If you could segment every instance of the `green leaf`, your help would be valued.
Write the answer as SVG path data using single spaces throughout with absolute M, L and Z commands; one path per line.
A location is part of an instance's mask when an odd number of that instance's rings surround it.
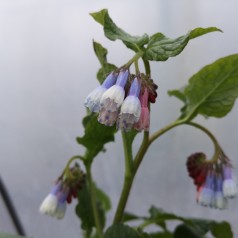
M 209 27 L 207 28 L 196 28 L 190 32 L 189 37 L 190 40 L 203 35 L 211 32 L 217 31 L 221 32 L 223 31 L 215 27 Z
M 149 210 L 150 215 L 150 219 L 159 221 L 160 219 L 161 221 L 168 220 L 179 220 L 184 221 L 184 218 L 180 216 L 174 215 L 176 214 L 166 212 L 163 210 L 154 206 L 152 206 Z
M 111 203 L 110 199 L 106 193 L 102 190 L 96 187 L 96 196 L 97 198 L 100 202 L 102 207 L 105 212 L 109 211 L 111 208 Z
M 115 65 L 107 63 L 108 64 L 105 64 L 101 67 L 97 73 L 97 78 L 100 83 L 104 83 L 103 82 L 108 75 L 110 73 L 116 69 L 118 68 Z
M 141 50 L 143 46 L 148 43 L 149 38 L 147 34 L 145 34 L 142 36 L 132 36 L 117 26 L 110 17 L 107 10 L 103 9 L 102 11 L 96 12 L 90 14 L 94 19 L 104 27 L 104 33 L 107 38 L 113 41 L 118 40 L 116 39 L 122 40 L 123 43 L 129 48 L 137 52 L 140 48 Z
M 168 231 L 163 232 L 149 233 L 142 232 L 140 234 L 139 232 L 140 238 L 172 238 L 174 237 L 172 233 Z
M 80 219 L 81 221 L 81 228 L 87 232 L 90 233 L 92 232 L 92 228 L 96 226 L 95 223 L 92 206 L 91 201 L 90 191 L 89 190 L 87 182 L 78 193 L 78 204 L 76 207 L 76 213 Z M 105 193 L 102 192 L 102 190 L 98 189 L 95 184 L 94 184 L 96 191 L 96 195 L 97 207 L 101 225 L 103 228 L 105 225 L 105 210 L 108 209 L 108 201 L 109 203 L 111 202 L 107 200 Z M 105 197 L 107 201 L 105 203 Z
M 169 96 L 173 96 L 177 98 L 183 102 L 186 103 L 186 98 L 183 91 L 184 91 L 184 89 L 182 90 L 169 90 L 168 92 Z
M 197 28 L 189 32 L 185 35 L 179 37 L 175 39 L 171 39 L 167 37 L 161 33 L 157 33 L 151 36 L 144 54 L 144 58 L 147 60 L 158 61 L 166 61 L 169 57 L 173 57 L 177 55 L 182 52 L 182 51 L 190 40 L 213 31 L 222 31 L 219 29 L 214 27 L 211 27 L 207 28 Z
M 220 223 L 214 222 L 211 228 L 211 232 L 215 238 L 233 238 L 233 232 L 232 232 L 230 224 L 227 222 L 222 222 Z
M 90 13 L 90 14 L 94 19 L 94 20 L 98 22 L 99 24 L 104 25 L 104 18 L 107 13 L 108 15 L 108 13 L 107 9 L 102 9 L 102 10 L 98 12 Z
M 105 238 L 140 238 L 139 234 L 135 230 L 128 226 L 123 224 L 115 224 L 108 228 L 105 234 Z
M 23 236 L 14 235 L 2 233 L 0 233 L 0 238 L 23 238 Z
M 108 74 L 115 70 L 117 67 L 115 65 L 108 63 L 107 59 L 107 55 L 108 53 L 107 49 L 103 47 L 100 43 L 93 41 L 93 45 L 94 51 L 101 65 L 101 67 L 98 72 L 97 74 L 97 78 L 100 83 L 102 83 L 104 81 Z
M 84 135 L 83 137 L 79 137 L 77 138 L 77 142 L 82 145 L 86 148 L 85 158 L 87 162 L 91 162 L 96 155 L 100 152 L 105 150 L 104 145 L 109 142 L 114 141 L 114 134 L 116 133 L 116 129 L 115 126 L 113 127 L 104 126 L 97 121 L 97 114 L 93 113 L 83 118 L 83 125 L 85 129 Z
M 95 225 L 92 207 L 91 204 L 91 199 L 87 184 L 86 183 L 78 193 L 78 199 L 79 201 L 77 206 L 76 207 L 76 213 L 80 219 L 81 221 L 81 228 L 86 231 L 90 233 Z
M 107 56 L 108 52 L 106 48 L 105 48 L 99 43 L 95 41 L 93 41 L 93 48 L 96 55 L 99 61 L 102 66 L 106 63 L 107 63 Z
M 143 217 L 138 216 L 129 212 L 124 212 L 122 221 L 125 222 L 131 221 L 134 220 L 143 219 Z
M 204 67 L 197 73 L 191 77 L 187 86 L 184 91 L 184 95 L 186 98 L 186 110 L 185 115 L 189 120 L 198 114 L 203 115 L 207 117 L 223 117 L 230 112 L 238 95 L 238 54 L 234 54 L 220 59 L 209 65 Z
M 172 237 L 177 238 L 202 238 L 201 236 L 197 234 L 188 226 L 184 224 L 177 226 L 174 232 L 174 236 Z

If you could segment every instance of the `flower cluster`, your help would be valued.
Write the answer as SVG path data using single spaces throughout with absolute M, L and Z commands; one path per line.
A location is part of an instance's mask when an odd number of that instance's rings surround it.
M 213 208 L 223 209 L 227 207 L 229 197 L 230 198 L 235 198 L 238 194 L 238 190 L 237 183 L 235 177 L 233 173 L 232 166 L 230 160 L 221 152 L 216 162 L 206 160 L 206 155 L 202 153 L 195 153 L 188 157 L 187 163 L 187 167 L 190 177 L 192 177 L 197 188 L 197 201 L 200 205 L 207 206 Z
M 75 164 L 72 168 L 61 175 L 57 180 L 50 193 L 46 196 L 41 205 L 39 209 L 41 213 L 45 214 L 61 219 L 64 217 L 66 211 L 67 203 L 71 203 L 72 199 L 77 197 L 77 194 L 83 185 L 85 180 L 85 175 L 77 164 Z
M 128 69 L 122 69 L 110 73 L 102 84 L 91 92 L 85 99 L 85 105 L 90 111 L 94 112 L 98 112 L 98 122 L 107 126 L 112 126 L 116 123 L 117 127 L 124 131 L 129 131 L 133 128 L 139 131 L 143 130 L 148 131 L 150 123 L 150 113 L 148 105 L 149 101 L 150 102 L 154 103 L 157 96 L 156 92 L 157 86 L 153 82 L 153 80 L 149 78 L 142 74 L 131 76 Z

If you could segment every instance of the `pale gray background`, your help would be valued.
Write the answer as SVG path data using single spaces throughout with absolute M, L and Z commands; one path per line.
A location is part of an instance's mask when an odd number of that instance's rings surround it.
M 0 131 L 1 141 L 0 145 L 1 161 L 0 173 L 9 190 L 28 235 L 38 238 L 65 237 L 80 238 L 79 222 L 74 214 L 74 202 L 68 209 L 64 220 L 59 221 L 38 213 L 38 207 L 50 189 L 52 181 L 59 175 L 67 160 L 73 155 L 83 153 L 83 148 L 76 144 L 75 137 L 83 133 L 81 120 L 85 112 L 83 102 L 88 92 L 98 85 L 95 76 L 99 65 L 92 48 L 92 38 L 100 42 L 109 49 L 108 60 L 119 66 L 125 63 L 133 55 L 119 42 L 111 42 L 103 36 L 102 27 L 87 14 L 107 7 L 114 21 L 121 27 L 132 34 L 139 35 L 145 32 L 150 34 L 160 31 L 170 37 L 177 37 L 196 27 L 218 26 L 224 33 L 212 33 L 192 41 L 180 56 L 161 63 L 152 65 L 153 77 L 159 86 L 157 103 L 153 107 L 152 131 L 163 126 L 177 117 L 181 103 L 167 96 L 167 90 L 182 87 L 189 77 L 203 66 L 221 57 L 237 52 L 237 44 L 238 2 L 234 0 L 223 1 L 219 0 L 113 0 L 93 0 L 89 1 L 77 0 L 0 0 Z M 142 168 L 138 174 L 126 210 L 144 215 L 151 204 L 185 216 L 197 216 L 222 220 L 226 219 L 232 223 L 238 237 L 237 221 L 238 200 L 231 201 L 226 211 L 212 210 L 198 206 L 195 201 L 195 188 L 187 174 L 185 165 L 186 157 L 196 151 L 205 151 L 211 157 L 213 149 L 211 142 L 199 131 L 184 126 L 176 129 L 163 136 L 160 141 L 155 142 L 147 154 Z M 94 176 L 99 186 L 112 196 L 113 212 L 122 186 L 123 161 L 121 150 L 121 140 L 118 134 L 116 138 L 117 144 L 108 145 L 107 153 L 99 155 L 93 167 Z M 237 105 L 232 112 L 223 120 L 197 118 L 213 131 L 236 167 L 238 167 Z M 2 231 L 8 231 L 5 218 L 0 216 L 0 226 Z M 113 213 L 109 213 L 109 219 L 112 219 Z

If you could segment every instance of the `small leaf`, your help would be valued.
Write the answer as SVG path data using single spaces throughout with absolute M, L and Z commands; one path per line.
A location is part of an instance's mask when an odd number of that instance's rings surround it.
M 215 27 L 209 27 L 207 28 L 197 28 L 191 31 L 189 35 L 189 38 L 190 40 L 203 35 L 211 32 L 217 31 L 221 32 L 223 31 Z
M 108 52 L 106 48 L 105 48 L 99 43 L 95 41 L 93 41 L 93 45 L 94 51 L 101 65 L 101 67 L 98 72 L 97 74 L 97 78 L 100 83 L 102 83 L 104 81 L 108 74 L 115 70 L 117 67 L 114 65 L 107 62 L 107 54 Z
M 86 148 L 85 159 L 89 162 L 91 162 L 96 155 L 100 152 L 105 150 L 104 145 L 109 142 L 114 141 L 114 134 L 116 133 L 116 129 L 115 127 L 111 127 L 105 126 L 101 124 L 97 121 L 97 114 L 93 113 L 83 118 L 83 124 L 85 128 L 84 136 L 76 138 L 78 143 L 82 145 Z
M 115 224 L 108 228 L 105 234 L 105 238 L 140 238 L 139 234 L 135 230 L 128 226 L 123 224 Z
M 173 96 L 179 99 L 183 102 L 185 103 L 186 102 L 186 98 L 184 94 L 183 90 L 169 90 L 168 92 L 169 96 Z
M 107 63 L 107 56 L 108 52 L 106 48 L 105 48 L 99 43 L 95 41 L 93 41 L 93 45 L 94 51 L 99 61 L 102 66 L 106 63 Z
M 104 26 L 104 33 L 107 38 L 113 41 L 118 40 L 116 39 L 122 40 L 123 43 L 129 48 L 137 52 L 140 48 L 141 50 L 143 46 L 148 43 L 149 38 L 147 34 L 145 34 L 142 36 L 132 36 L 117 26 L 110 17 L 107 10 L 103 9 L 101 11 L 89 14 L 94 18 L 94 19 L 102 25 Z
M 174 237 L 172 233 L 168 231 L 163 232 L 149 233 L 142 232 L 140 234 L 139 232 L 140 238 L 172 238 Z
M 211 27 L 207 28 L 197 28 L 189 32 L 185 35 L 179 37 L 175 39 L 171 39 L 167 37 L 161 33 L 157 33 L 151 36 L 144 54 L 144 58 L 147 60 L 160 61 L 166 61 L 169 57 L 173 57 L 177 55 L 182 52 L 182 51 L 190 40 L 197 37 L 210 32 L 217 31 L 222 31 L 219 29 L 214 27 Z
M 134 214 L 128 212 L 124 212 L 122 221 L 125 222 L 126 222 L 134 220 L 143 219 L 143 218 Z
M 233 238 L 233 233 L 231 229 L 231 227 L 229 223 L 225 222 L 218 223 L 214 222 L 211 228 L 211 232 L 215 238 Z
M 90 14 L 94 19 L 94 20 L 98 22 L 99 24 L 104 25 L 104 18 L 107 13 L 108 15 L 108 13 L 107 9 L 102 9 L 102 10 L 98 12 L 90 13 Z
M 184 224 L 177 226 L 174 232 L 174 236 L 172 237 L 177 238 L 201 238 L 201 236 L 197 235 L 190 227 Z
M 197 73 L 190 78 L 188 86 L 184 89 L 184 94 L 186 98 L 186 115 L 188 119 L 193 117 L 198 114 L 203 115 L 207 117 L 223 117 L 230 112 L 238 95 L 238 54 L 234 54 L 220 59 L 209 65 L 204 67 Z
M 110 210 L 111 208 L 111 203 L 110 199 L 106 193 L 102 190 L 96 187 L 96 196 L 98 200 L 98 202 L 99 200 L 101 204 L 104 211 L 106 212 Z
M 103 82 L 108 75 L 110 73 L 116 69 L 118 68 L 116 66 L 112 64 L 107 63 L 105 64 L 101 67 L 97 73 L 97 78 L 100 83 L 104 83 Z

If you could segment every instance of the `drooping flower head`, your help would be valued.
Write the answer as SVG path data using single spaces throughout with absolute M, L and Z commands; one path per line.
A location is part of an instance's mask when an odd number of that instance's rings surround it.
M 102 84 L 93 90 L 86 98 L 84 103 L 85 107 L 88 107 L 90 111 L 94 112 L 98 112 L 100 108 L 100 101 L 102 97 L 102 96 L 105 92 L 108 89 L 115 84 L 118 74 L 115 72 L 113 72 L 109 74 Z
M 65 187 L 62 183 L 62 181 L 58 181 L 55 185 L 51 191 L 43 201 L 41 205 L 39 210 L 41 213 L 49 215 L 55 217 L 59 219 L 63 218 L 65 213 L 66 207 L 66 201 L 68 194 L 69 191 L 67 187 Z
M 41 213 L 49 215 L 58 219 L 62 219 L 64 216 L 66 211 L 67 203 L 67 202 L 70 203 L 75 192 L 77 193 L 78 191 L 82 186 L 84 182 L 84 174 L 76 164 L 75 166 L 68 171 L 68 174 L 64 174 L 60 176 L 60 177 L 55 184 L 51 191 L 46 197 L 43 201 L 39 209 Z M 77 174 L 79 176 L 74 176 Z
M 140 101 L 138 97 L 140 93 L 141 85 L 141 84 L 137 77 L 135 77 L 130 87 L 130 89 L 128 95 L 125 99 L 122 105 L 117 124 L 118 128 L 122 129 L 124 131 L 128 131 L 132 129 L 134 124 L 139 120 L 141 112 L 141 105 Z
M 193 179 L 194 183 L 197 187 L 197 201 L 199 204 L 213 208 L 223 209 L 227 208 L 228 200 L 227 198 L 235 198 L 238 194 L 238 190 L 237 183 L 234 176 L 231 163 L 222 150 L 217 157 L 217 160 L 206 160 L 206 156 L 202 153 L 195 153 L 188 157 L 187 163 L 187 167 L 189 174 Z

